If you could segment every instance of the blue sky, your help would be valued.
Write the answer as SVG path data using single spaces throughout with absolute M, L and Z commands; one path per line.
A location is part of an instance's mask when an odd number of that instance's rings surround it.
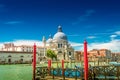
M 119 6 L 120 1 L 118 0 L 0 0 L 0 41 L 1 43 L 5 42 L 9 42 L 19 40 L 42 40 L 42 35 L 46 36 L 47 39 L 50 33 L 51 35 L 52 33 L 53 37 L 57 30 L 58 25 L 61 25 L 63 29 L 63 32 L 67 35 L 70 42 L 76 44 L 76 45 L 81 44 L 75 49 L 79 49 L 80 45 L 83 43 L 84 39 L 88 39 L 87 40 L 90 45 L 97 44 L 110 43 L 115 41 L 116 42 L 120 43 L 120 4 Z M 118 44 L 117 47 L 119 47 Z

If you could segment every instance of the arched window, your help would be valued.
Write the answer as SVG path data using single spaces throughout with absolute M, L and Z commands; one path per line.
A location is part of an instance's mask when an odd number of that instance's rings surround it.
M 60 46 L 62 49 L 62 44 Z
M 8 59 L 8 63 L 11 63 L 11 59 Z
M 20 56 L 22 58 L 25 56 Z
M 9 56 L 9 58 L 13 56 L 9 55 L 8 58 Z
M 60 44 L 58 44 L 58 48 L 60 48 Z
M 71 55 L 71 52 L 69 52 L 69 55 Z
M 58 53 L 62 53 L 62 51 L 58 51 Z
M 58 48 L 62 48 L 62 44 L 58 44 Z
M 23 59 L 19 60 L 22 62 L 23 62 Z

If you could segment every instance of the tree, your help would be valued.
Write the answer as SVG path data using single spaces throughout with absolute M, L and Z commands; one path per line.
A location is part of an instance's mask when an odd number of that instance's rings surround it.
M 54 57 L 57 61 L 57 56 L 53 50 L 49 49 L 47 51 L 47 57 L 51 58 L 53 61 Z

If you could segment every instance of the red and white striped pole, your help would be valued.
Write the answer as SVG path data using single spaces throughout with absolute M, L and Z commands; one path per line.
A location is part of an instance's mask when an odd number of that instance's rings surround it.
M 87 50 L 87 41 L 85 39 L 84 44 L 84 79 L 87 80 L 88 80 L 88 63 Z
M 33 49 L 33 80 L 35 80 L 35 76 L 36 64 L 36 44 L 34 44 Z

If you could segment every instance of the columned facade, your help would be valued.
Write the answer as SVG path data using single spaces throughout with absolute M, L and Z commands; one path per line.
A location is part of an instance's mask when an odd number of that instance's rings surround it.
M 58 27 L 57 33 L 54 34 L 53 39 L 51 35 L 50 35 L 48 40 L 47 41 L 47 45 L 48 45 L 47 49 L 51 49 L 51 50 L 55 51 L 55 52 L 57 55 L 57 59 L 60 60 L 64 59 L 65 60 L 73 59 L 74 57 L 74 50 L 68 42 L 68 41 L 67 37 L 65 33 L 63 33 L 62 28 L 63 27 L 59 26 Z

